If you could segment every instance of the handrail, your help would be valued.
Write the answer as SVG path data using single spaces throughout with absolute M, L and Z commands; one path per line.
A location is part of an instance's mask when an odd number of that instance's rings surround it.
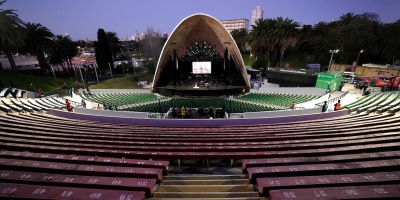
M 349 93 L 349 91 L 346 91 L 346 92 L 339 96 L 332 99 L 330 99 L 326 102 L 329 104 L 334 102 L 338 100 L 343 98 L 343 97 Z M 321 107 L 324 103 L 325 102 L 322 102 L 315 104 L 315 107 Z

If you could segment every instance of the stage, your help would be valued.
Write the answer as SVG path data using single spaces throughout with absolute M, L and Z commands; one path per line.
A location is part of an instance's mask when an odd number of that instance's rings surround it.
M 243 86 L 230 86 L 219 84 L 220 85 L 198 86 L 197 84 L 193 84 L 191 85 L 181 85 L 177 86 L 169 85 L 161 87 L 156 87 L 154 88 L 155 92 L 168 96 L 172 96 L 176 95 L 184 97 L 185 96 L 217 96 L 236 95 L 243 94 L 247 92 L 249 92 L 250 88 Z

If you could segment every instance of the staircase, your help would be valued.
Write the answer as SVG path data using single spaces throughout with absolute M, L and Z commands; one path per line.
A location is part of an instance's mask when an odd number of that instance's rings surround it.
M 257 191 L 254 190 L 254 187 L 244 175 L 191 175 L 179 175 L 165 176 L 164 179 L 154 194 L 152 200 L 162 200 L 187 199 L 187 200 L 197 199 L 208 200 L 206 199 L 221 200 L 266 200 L 266 198 L 260 197 Z

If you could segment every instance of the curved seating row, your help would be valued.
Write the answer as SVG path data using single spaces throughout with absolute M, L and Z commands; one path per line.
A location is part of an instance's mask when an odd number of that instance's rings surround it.
M 372 94 L 368 96 L 364 96 L 358 100 L 348 105 L 344 106 L 344 108 L 349 110 L 349 112 L 356 111 L 357 111 L 357 113 L 365 112 L 370 113 L 375 112 L 380 113 L 384 112 L 389 111 L 389 113 L 393 113 L 397 112 L 400 104 L 400 92 L 388 92 L 386 93 L 380 93 Z
M 256 93 L 252 93 L 240 97 L 236 100 L 231 101 L 224 99 L 173 99 L 161 98 L 162 101 L 158 102 L 156 100 L 156 95 L 147 93 L 136 93 L 134 94 L 130 93 L 128 94 L 105 94 L 85 95 L 81 95 L 82 98 L 93 102 L 107 105 L 107 107 L 111 106 L 111 108 L 120 110 L 142 112 L 166 112 L 172 107 L 180 107 L 184 105 L 191 107 L 198 108 L 220 107 L 223 105 L 229 107 L 231 113 L 255 112 L 275 110 L 289 107 L 292 102 L 301 103 L 318 98 L 318 95 L 289 95 Z
M 74 200 L 83 199 L 113 200 L 116 200 L 143 199 L 144 196 L 144 192 L 130 191 L 114 190 L 110 190 L 81 188 L 48 186 L 36 185 L 23 184 L 7 183 L 0 183 L 0 197 L 7 199 L 76 199 Z
M 0 168 L 6 173 L 21 175 L 20 172 L 30 172 L 32 177 L 43 177 L 43 170 L 56 178 L 48 183 L 41 183 L 3 178 L 7 183 L 29 185 L 63 187 L 60 180 L 75 180 L 68 184 L 67 188 L 87 187 L 91 189 L 108 188 L 112 190 L 117 189 L 122 191 L 129 190 L 124 183 L 129 182 L 133 183 L 134 190 L 144 192 L 147 196 L 151 195 L 150 187 L 139 187 L 140 179 L 152 179 L 154 183 L 162 181 L 162 175 L 167 173 L 169 161 L 149 161 L 149 159 L 164 160 L 191 159 L 242 159 L 243 169 L 253 183 L 257 183 L 261 196 L 268 196 L 272 199 L 305 199 L 314 199 L 326 196 L 333 197 L 342 197 L 327 191 L 337 190 L 362 191 L 367 188 L 385 192 L 373 194 L 377 197 L 396 196 L 394 188 L 399 181 L 396 176 L 400 163 L 400 118 L 394 115 L 357 114 L 325 119 L 265 125 L 206 127 L 179 127 L 147 126 L 116 124 L 63 118 L 46 114 L 36 113 L 32 114 L 5 114 L 0 119 L 0 145 L 4 150 L 0 152 Z M 90 177 L 99 177 L 98 183 L 90 184 Z M 121 181 L 121 186 L 111 187 L 113 181 Z M 315 193 L 311 191 L 323 191 Z
M 31 98 L 23 99 L 25 98 L 2 97 L 1 100 L 0 108 L 1 110 L 6 112 L 7 113 L 14 111 L 21 112 L 25 111 L 28 112 L 38 111 L 39 112 L 46 111 L 50 109 L 60 109 L 64 108 L 64 103 L 58 98 L 53 97 L 45 98 Z
M 259 103 L 266 103 L 270 105 L 274 105 L 280 107 L 288 108 L 292 104 L 290 103 L 295 102 L 298 104 L 313 100 L 319 98 L 319 96 L 317 95 L 304 95 L 284 94 L 264 93 L 250 93 L 239 97 L 238 99 L 242 100 L 258 102 Z
M 26 91 L 21 89 L 15 88 L 4 88 L 0 90 L 0 97 L 5 97 L 10 96 L 16 98 L 22 98 L 23 96 L 26 92 Z

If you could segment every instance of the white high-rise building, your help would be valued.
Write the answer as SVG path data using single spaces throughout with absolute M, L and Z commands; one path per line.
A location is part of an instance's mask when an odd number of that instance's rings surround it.
M 243 29 L 241 28 L 248 30 L 249 24 L 249 20 L 247 19 L 235 19 L 231 20 L 220 20 L 220 21 L 225 28 L 230 32 L 236 29 Z
M 255 8 L 252 12 L 252 16 L 251 25 L 255 25 L 255 21 L 261 18 L 263 18 L 263 10 L 261 10 L 261 6 L 257 6 L 256 9 Z

